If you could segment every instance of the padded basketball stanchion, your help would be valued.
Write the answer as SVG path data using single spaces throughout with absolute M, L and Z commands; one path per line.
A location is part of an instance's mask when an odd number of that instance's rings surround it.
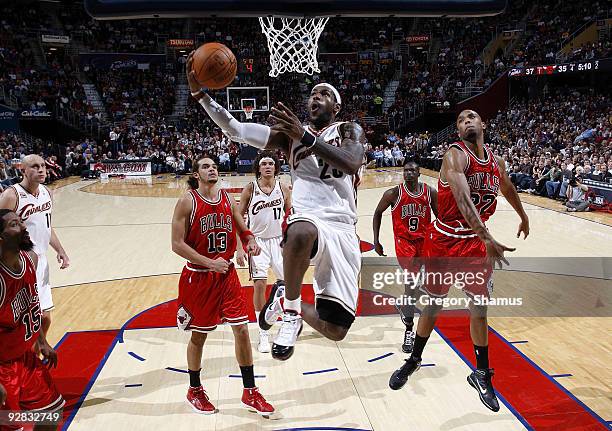
M 319 72 L 317 57 L 319 38 L 329 18 L 318 17 L 314 18 L 289 18 L 259 17 L 262 32 L 266 35 L 270 53 L 271 77 L 276 77 L 281 74 L 289 72 L 296 72 L 311 75 Z

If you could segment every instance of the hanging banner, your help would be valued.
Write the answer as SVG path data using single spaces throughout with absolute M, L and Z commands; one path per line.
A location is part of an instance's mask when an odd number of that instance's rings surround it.
M 19 126 L 18 115 L 16 111 L 9 108 L 3 105 L 0 105 L 0 131 L 15 132 L 19 132 Z
M 159 65 L 165 63 L 166 59 L 165 54 L 141 54 L 119 53 L 84 53 L 79 55 L 79 61 L 81 66 L 89 65 L 91 67 L 102 70 L 114 70 L 134 68 L 145 68 L 144 64 L 148 65 L 155 64 Z
M 194 40 L 192 39 L 168 39 L 167 42 L 167 46 L 169 47 L 186 48 L 190 48 L 194 47 Z
M 69 36 L 59 35 L 44 35 L 44 33 L 41 37 L 43 43 L 64 44 L 69 44 L 70 42 L 70 38 Z

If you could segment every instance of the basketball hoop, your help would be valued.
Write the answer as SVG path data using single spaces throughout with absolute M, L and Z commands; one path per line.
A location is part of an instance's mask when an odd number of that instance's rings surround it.
M 269 76 L 276 77 L 280 74 L 288 72 L 296 72 L 311 75 L 316 72 L 320 72 L 317 60 L 318 40 L 329 19 L 320 17 L 312 18 L 286 18 L 260 17 L 259 21 L 263 32 L 267 38 L 270 55 L 271 70 Z
M 251 120 L 253 118 L 253 114 L 254 108 L 251 106 L 247 106 L 243 108 L 243 110 L 244 112 L 247 120 Z

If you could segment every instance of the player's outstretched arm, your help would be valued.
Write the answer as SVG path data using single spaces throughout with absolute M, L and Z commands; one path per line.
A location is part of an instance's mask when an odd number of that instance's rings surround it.
M 522 231 L 525 240 L 529 234 L 529 219 L 522 205 L 522 203 L 518 194 L 508 175 L 505 162 L 502 158 L 496 157 L 500 168 L 500 189 L 503 195 L 517 213 L 521 219 L 518 229 L 517 238 L 519 238 Z
M 279 101 L 278 108 L 273 107 L 270 118 L 276 122 L 271 129 L 280 132 L 295 141 L 299 141 L 331 166 L 348 175 L 356 174 L 364 163 L 364 152 L 365 134 L 360 125 L 354 122 L 343 123 L 340 127 L 340 131 L 343 139 L 340 147 L 336 147 L 331 145 L 326 144 L 322 137 L 317 137 L 306 131 L 297 116 L 287 107 Z
M 399 194 L 399 187 L 397 186 L 392 188 L 385 191 L 378 204 L 375 210 L 373 218 L 373 227 L 374 245 L 376 253 L 381 256 L 385 256 L 383 247 L 379 240 L 380 228 L 383 214 L 385 210 L 391 206 L 397 201 Z
M 186 243 L 185 239 L 188 228 L 190 218 L 193 208 L 193 202 L 190 194 L 185 194 L 177 203 L 173 214 L 171 239 L 172 243 L 172 251 L 192 263 L 206 267 L 216 272 L 225 273 L 229 266 L 228 262 L 222 259 L 217 259 L 213 260 L 201 255 Z
M 245 143 L 260 149 L 280 149 L 286 152 L 289 150 L 289 139 L 276 131 L 272 131 L 269 126 L 255 123 L 242 123 L 235 119 L 232 114 L 212 99 L 209 95 L 202 91 L 201 85 L 197 81 L 195 77 L 195 73 L 192 69 L 193 57 L 193 52 L 191 52 L 188 57 L 186 64 L 186 72 L 191 94 L 206 111 L 213 121 L 236 142 Z
M 441 180 L 445 181 L 449 184 L 454 198 L 461 213 L 471 228 L 484 243 L 487 250 L 487 256 L 492 260 L 494 264 L 508 263 L 504 256 L 504 251 L 513 251 L 516 249 L 507 247 L 496 241 L 488 231 L 483 223 L 479 213 L 471 199 L 469 186 L 464 171 L 467 164 L 467 159 L 465 154 L 457 148 L 450 148 L 444 156 L 440 174 Z

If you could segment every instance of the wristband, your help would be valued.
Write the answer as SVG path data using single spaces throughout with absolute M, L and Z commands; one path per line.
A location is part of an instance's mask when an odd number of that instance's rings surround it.
M 311 148 L 315 145 L 316 141 L 316 137 L 311 133 L 306 130 L 305 130 L 300 142 L 306 146 L 307 148 Z
M 248 242 L 248 238 L 249 236 L 253 236 L 254 237 L 253 233 L 249 230 L 244 230 L 246 231 L 241 232 L 239 236 L 242 243 L 245 244 Z

